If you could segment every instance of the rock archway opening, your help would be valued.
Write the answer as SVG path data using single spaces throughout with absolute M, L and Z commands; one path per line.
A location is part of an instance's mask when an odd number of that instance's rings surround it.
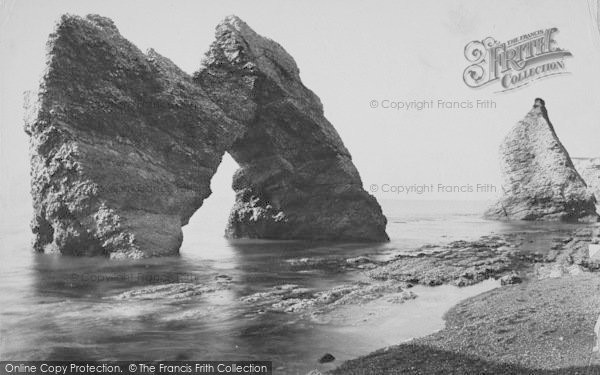
M 217 26 L 214 40 L 197 72 L 189 76 L 167 58 L 152 50 L 144 53 L 123 37 L 111 20 L 97 15 L 82 17 L 64 15 L 50 39 L 47 71 L 39 93 L 29 104 L 25 127 L 32 151 L 31 168 L 34 215 L 32 228 L 35 236 L 33 247 L 37 251 L 56 251 L 71 255 L 105 255 L 114 258 L 137 258 L 178 254 L 183 241 L 185 227 L 186 248 L 194 247 L 194 238 L 243 238 L 381 242 L 390 240 L 385 231 L 386 220 L 377 201 L 363 189 L 359 173 L 335 128 L 325 117 L 320 99 L 301 82 L 299 69 L 294 60 L 278 43 L 259 35 L 236 16 L 228 17 Z
M 211 181 L 210 185 L 212 193 L 209 197 L 205 199 L 201 207 L 194 212 L 187 225 L 182 228 L 183 232 L 183 241 L 181 249 L 181 253 L 198 253 L 199 247 L 204 247 L 207 245 L 216 245 L 214 248 L 218 250 L 223 242 L 226 241 L 225 232 L 229 215 L 235 201 L 235 194 L 231 187 L 232 181 L 232 177 L 239 166 L 229 154 L 225 152 L 223 159 Z M 206 253 L 207 249 L 202 249 L 202 253 Z

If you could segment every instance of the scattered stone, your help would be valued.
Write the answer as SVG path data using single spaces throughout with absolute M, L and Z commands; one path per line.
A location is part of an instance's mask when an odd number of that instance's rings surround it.
M 475 241 L 455 241 L 445 245 L 441 245 L 434 248 L 428 247 L 426 252 L 419 256 L 401 255 L 379 267 L 367 271 L 368 276 L 376 280 L 393 280 L 407 283 L 434 286 L 448 283 L 459 286 L 466 286 L 475 284 L 491 277 L 505 272 L 515 265 L 517 251 L 509 246 L 505 239 L 498 236 L 484 237 Z
M 518 284 L 522 282 L 522 278 L 520 277 L 518 273 L 514 271 L 510 273 L 501 277 L 500 280 L 502 286 L 507 285 Z
M 265 291 L 252 294 L 241 298 L 242 302 L 258 304 L 268 311 L 290 313 L 321 314 L 332 310 L 339 306 L 363 304 L 384 297 L 388 297 L 388 302 L 401 303 L 417 297 L 415 293 L 404 290 L 404 284 L 394 281 L 358 282 L 340 285 L 329 289 L 319 291 L 306 288 L 302 288 L 297 285 L 291 284 L 273 287 Z
M 223 274 L 221 275 L 217 275 L 215 278 L 216 281 L 219 282 L 230 282 L 234 279 L 232 277 L 228 275 Z
M 387 301 L 393 303 L 403 303 L 409 300 L 411 300 L 417 298 L 417 294 L 411 291 L 403 291 L 402 293 L 396 294 L 391 296 L 387 298 Z
M 600 244 L 590 244 L 588 248 L 588 255 L 591 261 L 592 260 L 600 260 Z
M 292 269 L 297 270 L 339 270 L 343 269 L 346 265 L 342 256 L 334 256 L 322 257 L 310 257 L 294 258 L 284 261 L 289 264 Z
M 327 363 L 335 361 L 335 357 L 331 354 L 330 353 L 326 353 L 319 359 L 319 363 Z
M 346 259 L 346 263 L 349 265 L 354 266 L 364 265 L 365 264 L 372 263 L 372 260 L 365 256 L 357 256 L 359 257 L 350 258 Z
M 268 304 L 271 303 L 276 303 L 283 299 L 287 300 L 290 299 L 296 299 L 302 296 L 312 296 L 314 292 L 310 289 L 301 287 L 295 284 L 286 284 L 280 285 L 271 288 L 265 292 L 259 292 L 240 298 L 242 302 L 252 303 L 261 302 Z
M 585 270 L 584 270 L 582 266 L 574 264 L 567 268 L 567 270 L 568 274 L 573 275 L 579 275 L 587 271 Z
M 137 288 L 123 292 L 115 296 L 108 298 L 119 300 L 148 300 L 171 299 L 185 299 L 222 290 L 228 289 L 228 285 L 220 283 L 216 283 L 211 285 L 206 285 L 187 283 L 173 283 L 171 284 L 166 284 L 147 286 Z

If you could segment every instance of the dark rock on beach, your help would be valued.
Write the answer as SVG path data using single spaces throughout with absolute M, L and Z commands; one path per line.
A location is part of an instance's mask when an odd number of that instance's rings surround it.
M 522 278 L 520 277 L 518 273 L 514 271 L 510 273 L 501 277 L 500 279 L 501 285 L 506 285 L 517 284 L 522 282 Z
M 503 176 L 503 195 L 499 201 L 487 211 L 486 216 L 490 218 L 508 220 L 537 220 L 548 221 L 589 222 L 599 220 L 595 208 L 596 200 L 575 168 L 567 151 L 560 141 L 549 119 L 544 102 L 540 99 L 536 99 L 536 103 L 523 120 L 516 124 L 505 138 L 500 148 L 501 169 Z
M 330 353 L 326 353 L 319 359 L 319 363 L 327 363 L 335 361 L 335 357 L 331 354 Z
M 35 213 L 32 226 L 36 251 L 56 251 L 71 255 L 102 255 L 117 258 L 134 258 L 177 254 L 183 238 L 181 228 L 211 193 L 210 182 L 225 152 L 230 152 L 242 167 L 233 178 L 238 200 L 232 212 L 227 232 L 231 237 L 386 241 L 386 220 L 374 198 L 364 191 L 358 173 L 334 128 L 324 117 L 319 99 L 301 84 L 295 62 L 278 44 L 258 35 L 237 17 L 228 17 L 217 29 L 217 38 L 207 55 L 204 66 L 194 79 L 152 49 L 146 55 L 124 38 L 110 19 L 94 15 L 85 17 L 63 16 L 49 40 L 47 67 L 37 96 L 29 95 L 26 105 L 25 129 L 30 138 L 32 193 Z
M 505 238 L 497 236 L 488 236 L 475 241 L 457 241 L 444 245 L 436 246 L 426 245 L 413 254 L 400 255 L 380 266 L 366 272 L 369 277 L 376 280 L 392 280 L 416 284 L 431 286 L 450 284 L 461 286 L 473 285 L 489 278 L 501 276 L 513 269 L 519 262 L 517 249 L 511 244 L 516 238 Z
M 586 225 L 581 227 L 565 230 L 554 240 L 553 245 L 546 248 L 542 244 L 538 251 L 524 250 L 524 244 L 533 240 L 535 234 L 527 232 L 516 232 L 508 234 L 484 236 L 474 241 L 456 241 L 441 245 L 426 245 L 409 254 L 400 254 L 388 261 L 375 264 L 364 273 L 370 278 L 379 281 L 392 281 L 430 286 L 449 284 L 460 286 L 472 285 L 491 278 L 498 279 L 503 286 L 522 282 L 526 274 L 532 274 L 541 279 L 584 273 L 600 269 L 600 261 L 589 257 L 589 245 L 600 241 L 600 229 L 592 225 Z
M 404 289 L 404 284 L 393 281 L 362 281 L 338 285 L 328 289 L 318 290 L 306 288 L 293 284 L 278 285 L 267 290 L 251 294 L 240 298 L 241 302 L 261 305 L 265 311 L 301 314 L 305 316 L 313 316 L 317 314 L 324 314 L 332 311 L 341 306 L 365 304 L 386 297 L 389 303 L 402 303 L 417 297 L 414 293 Z

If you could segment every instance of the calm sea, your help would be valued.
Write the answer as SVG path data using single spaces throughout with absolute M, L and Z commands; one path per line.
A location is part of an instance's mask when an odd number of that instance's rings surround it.
M 299 271 L 290 266 L 290 260 L 334 255 L 347 256 L 368 255 L 383 258 L 402 252 L 409 252 L 424 244 L 441 243 L 459 239 L 475 239 L 482 235 L 528 229 L 540 233 L 539 242 L 551 237 L 550 227 L 506 224 L 480 219 L 487 202 L 453 201 L 382 201 L 391 242 L 377 245 L 312 243 L 297 241 L 227 241 L 222 235 L 230 202 L 210 201 L 185 229 L 184 243 L 179 257 L 123 262 L 32 253 L 30 247 L 31 235 L 26 224 L 4 224 L 0 233 L 1 264 L 0 271 L 0 360 L 68 360 L 73 359 L 116 360 L 273 360 L 275 373 L 304 374 L 314 368 L 325 370 L 357 356 L 441 329 L 443 313 L 460 300 L 498 286 L 494 280 L 463 289 L 450 286 L 412 288 L 419 298 L 400 304 L 388 305 L 371 303 L 367 306 L 346 306 L 318 320 L 296 314 L 265 311 L 241 298 L 285 283 L 320 290 L 356 280 L 358 272 Z M 325 353 L 332 353 L 337 359 L 331 364 L 320 365 L 317 360 Z

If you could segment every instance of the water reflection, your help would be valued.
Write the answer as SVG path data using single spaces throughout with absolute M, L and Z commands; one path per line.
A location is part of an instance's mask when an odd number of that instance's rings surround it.
M 388 209 L 390 243 L 373 245 L 320 243 L 300 241 L 227 241 L 219 235 L 208 236 L 204 233 L 187 232 L 180 256 L 131 262 L 91 258 L 77 258 L 31 253 L 29 246 L 30 234 L 27 228 L 2 237 L 2 262 L 0 270 L 0 358 L 24 360 L 30 359 L 167 360 L 181 359 L 214 360 L 234 360 L 247 359 L 272 360 L 277 373 L 304 374 L 312 368 L 328 369 L 343 360 L 441 328 L 443 312 L 461 299 L 495 286 L 487 282 L 471 289 L 447 287 L 417 289 L 418 299 L 403 304 L 387 304 L 383 302 L 341 308 L 321 322 L 292 314 L 263 311 L 260 305 L 241 301 L 242 297 L 283 284 L 294 284 L 319 291 L 361 278 L 358 272 L 342 272 L 338 262 L 327 260 L 338 258 L 343 259 L 366 254 L 381 256 L 412 250 L 422 244 L 445 242 L 457 239 L 475 239 L 482 235 L 527 230 L 532 234 L 523 247 L 532 251 L 550 248 L 558 232 L 570 229 L 561 225 L 506 224 L 481 220 L 476 214 L 442 215 L 434 210 L 422 214 L 400 207 Z M 331 365 L 318 365 L 317 360 L 326 352 L 332 352 L 338 360 Z M 321 262 L 309 267 L 297 267 L 305 259 Z

